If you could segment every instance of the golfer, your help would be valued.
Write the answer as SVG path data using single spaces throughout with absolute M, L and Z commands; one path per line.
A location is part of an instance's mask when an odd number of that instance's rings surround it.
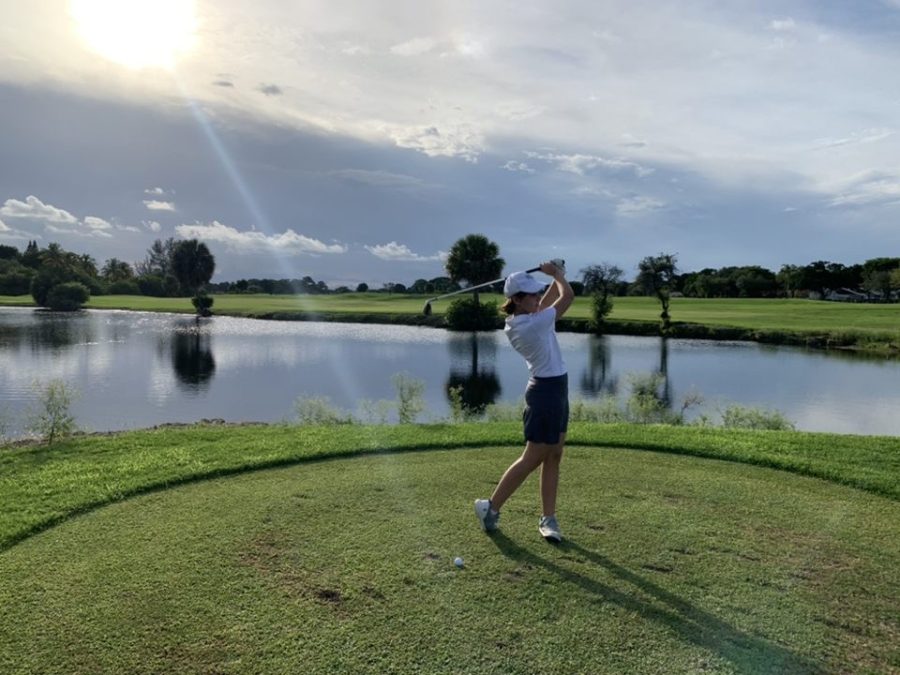
M 525 392 L 524 431 L 526 445 L 523 453 L 505 472 L 490 498 L 475 500 L 475 511 L 484 530 L 489 532 L 497 529 L 501 508 L 531 472 L 541 466 L 540 487 L 542 506 L 542 516 L 539 523 L 539 533 L 550 542 L 561 542 L 562 536 L 556 517 L 556 502 L 560 468 L 569 414 L 567 369 L 561 355 L 555 331 L 555 322 L 567 311 L 575 295 L 566 278 L 562 261 L 541 263 L 540 271 L 552 277 L 554 281 L 544 292 L 544 285 L 527 272 L 515 272 L 505 280 L 504 293 L 507 299 L 502 308 L 507 315 L 504 331 L 513 347 L 525 360 L 531 375 Z

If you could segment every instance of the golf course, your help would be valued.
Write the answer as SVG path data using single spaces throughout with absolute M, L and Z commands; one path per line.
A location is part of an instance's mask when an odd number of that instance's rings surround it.
M 0 671 L 14 673 L 343 672 L 575 673 L 888 673 L 900 671 L 900 445 L 897 438 L 659 426 L 578 424 L 572 428 L 562 477 L 559 514 L 566 540 L 555 547 L 537 535 L 537 481 L 532 477 L 505 507 L 499 533 L 482 533 L 472 512 L 472 499 L 488 495 L 499 473 L 521 450 L 519 424 L 463 424 L 318 426 L 206 424 L 80 436 L 52 446 L 20 445 L 0 452 L 0 595 Z
M 673 323 L 671 337 L 756 340 L 776 344 L 804 344 L 850 348 L 860 351 L 891 355 L 900 354 L 900 304 L 861 304 L 792 299 L 719 299 L 673 298 L 670 309 Z M 213 310 L 215 314 L 253 318 L 411 324 L 441 326 L 450 301 L 433 302 L 431 317 L 422 315 L 427 296 L 367 292 L 323 295 L 215 294 Z M 646 335 L 658 332 L 660 304 L 651 297 L 616 297 L 605 330 L 609 333 Z M 105 295 L 92 297 L 85 306 L 90 309 L 113 309 L 162 312 L 195 313 L 189 298 L 161 298 L 142 296 Z M 577 297 L 559 330 L 586 330 L 591 313 L 589 297 Z M 0 296 L 0 306 L 35 306 L 31 295 L 17 296 Z M 501 295 L 481 294 L 482 302 L 502 303 Z

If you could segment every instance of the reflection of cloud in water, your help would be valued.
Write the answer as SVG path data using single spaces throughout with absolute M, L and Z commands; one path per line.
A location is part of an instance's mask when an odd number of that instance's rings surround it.
M 794 409 L 783 411 L 799 430 L 810 430 L 857 434 L 890 435 L 897 433 L 886 424 L 900 408 L 900 396 L 886 399 L 882 398 L 876 402 L 868 401 L 863 404 L 856 404 L 836 394 L 820 395 L 817 401 L 804 403 Z
M 322 361 L 333 347 L 320 343 L 300 343 L 293 338 L 255 344 L 251 350 L 244 344 L 216 341 L 213 347 L 217 370 L 225 370 L 235 368 L 256 367 L 273 364 L 293 368 L 304 364 Z
M 164 407 L 168 402 L 172 396 L 176 388 L 175 376 L 171 366 L 167 359 L 163 360 L 160 356 L 156 356 L 147 378 L 147 400 L 158 408 Z

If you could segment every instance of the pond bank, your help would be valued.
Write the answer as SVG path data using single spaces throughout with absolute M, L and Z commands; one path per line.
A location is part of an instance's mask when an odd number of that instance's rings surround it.
M 673 322 L 665 333 L 657 321 L 633 321 L 609 320 L 600 334 L 648 337 L 663 336 L 675 339 L 689 339 L 723 341 L 747 341 L 773 345 L 796 346 L 817 349 L 850 351 L 885 358 L 900 357 L 900 335 L 861 333 L 846 331 L 823 332 L 755 329 L 681 322 Z M 311 321 L 425 326 L 450 330 L 444 316 L 407 314 L 320 312 L 287 312 L 243 313 L 237 316 L 256 319 L 290 321 Z M 575 318 L 563 318 L 558 323 L 558 331 L 588 334 L 593 332 L 587 319 Z M 503 329 L 502 319 L 498 319 L 495 329 Z

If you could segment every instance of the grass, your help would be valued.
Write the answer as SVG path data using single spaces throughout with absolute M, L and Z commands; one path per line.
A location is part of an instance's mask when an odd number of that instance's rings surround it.
M 469 424 L 380 427 L 193 426 L 74 438 L 54 448 L 20 447 L 0 453 L 0 606 L 0 672 L 435 672 L 752 673 L 895 672 L 900 663 L 900 439 L 619 425 L 574 426 L 563 470 L 560 516 L 568 541 L 560 547 L 547 546 L 536 534 L 537 482 L 533 479 L 506 505 L 501 533 L 490 538 L 477 531 L 470 500 L 487 492 L 520 448 L 518 424 Z M 451 564 L 458 554 L 467 562 L 461 571 Z
M 897 332 L 900 325 L 900 304 L 854 304 L 792 299 L 710 299 L 674 298 L 671 307 L 673 321 L 761 330 L 777 330 L 819 332 L 851 331 L 877 334 Z M 215 311 L 222 314 L 241 316 L 258 316 L 304 312 L 314 314 L 421 314 L 427 296 L 392 295 L 375 293 L 348 293 L 350 294 L 320 296 L 310 295 L 289 296 L 258 294 L 244 295 L 215 295 Z M 154 298 L 143 296 L 111 296 L 93 296 L 87 306 L 96 309 L 122 309 L 194 313 L 189 298 Z M 617 297 L 610 319 L 621 321 L 658 322 L 659 306 L 655 299 L 646 297 Z M 590 313 L 589 298 L 578 297 L 568 316 L 577 319 L 587 319 Z M 34 306 L 30 296 L 0 296 L 0 305 Z M 440 316 L 446 311 L 449 301 L 439 301 L 432 305 L 434 314 Z M 500 302 L 502 297 L 482 294 L 483 300 Z

